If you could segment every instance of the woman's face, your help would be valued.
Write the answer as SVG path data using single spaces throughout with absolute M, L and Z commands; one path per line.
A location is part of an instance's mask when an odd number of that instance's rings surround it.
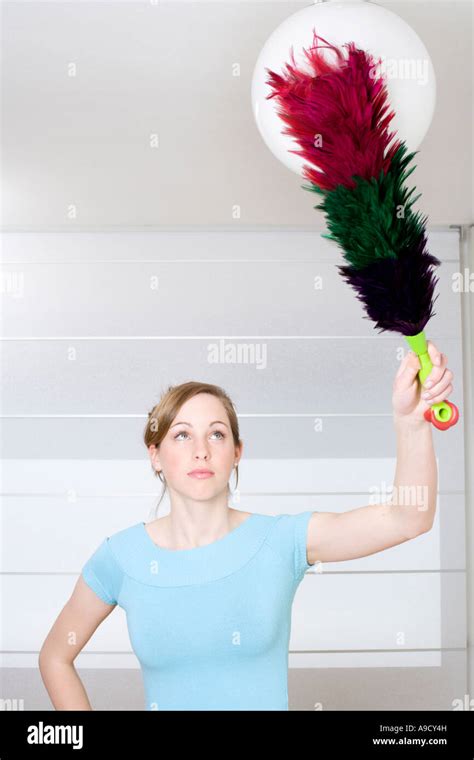
M 200 393 L 184 403 L 172 423 L 158 450 L 153 449 L 150 453 L 155 469 L 162 470 L 170 490 L 193 499 L 210 499 L 226 489 L 235 464 L 239 461 L 243 449 L 235 447 L 227 413 L 221 401 L 212 394 Z M 196 469 L 207 469 L 213 473 L 210 477 L 200 478 L 188 474 Z

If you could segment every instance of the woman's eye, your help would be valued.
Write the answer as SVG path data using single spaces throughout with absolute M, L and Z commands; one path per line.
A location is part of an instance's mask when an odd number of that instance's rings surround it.
M 220 440 L 225 438 L 225 436 L 222 432 L 217 430 L 213 432 L 213 435 L 216 434 L 220 435 L 222 438 L 218 440 Z M 186 435 L 188 434 L 184 431 L 182 431 L 173 437 L 175 438 L 173 439 L 179 439 L 177 438 L 182 435 Z

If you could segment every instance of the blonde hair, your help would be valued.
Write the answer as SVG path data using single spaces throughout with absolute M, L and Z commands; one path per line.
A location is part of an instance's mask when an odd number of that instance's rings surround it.
M 240 446 L 241 443 L 238 420 L 234 404 L 228 395 L 220 386 L 196 381 L 191 381 L 174 386 L 170 386 L 162 395 L 159 401 L 148 414 L 148 421 L 144 431 L 144 441 L 147 448 L 151 445 L 159 447 L 181 407 L 186 401 L 200 393 L 208 393 L 218 398 L 222 403 L 227 413 L 235 446 Z M 156 514 L 167 489 L 166 479 L 151 466 L 155 476 L 159 477 L 164 485 L 161 496 L 155 509 Z M 236 488 L 238 487 L 238 464 L 236 470 Z M 230 489 L 228 484 L 227 489 L 230 496 Z

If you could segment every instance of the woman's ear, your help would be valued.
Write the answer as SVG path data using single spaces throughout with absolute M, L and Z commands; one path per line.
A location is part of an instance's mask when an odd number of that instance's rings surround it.
M 240 441 L 240 445 L 235 447 L 235 460 L 238 464 L 242 456 L 243 448 L 243 441 Z
M 158 453 L 158 450 L 156 446 L 157 445 L 151 444 L 148 448 L 151 463 L 155 469 L 161 469 Z

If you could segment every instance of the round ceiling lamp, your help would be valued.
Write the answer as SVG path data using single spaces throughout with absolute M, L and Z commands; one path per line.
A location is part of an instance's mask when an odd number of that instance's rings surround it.
M 391 11 L 367 0 L 322 0 L 304 8 L 287 18 L 269 37 L 258 58 L 254 69 L 251 92 L 253 112 L 259 130 L 265 142 L 274 155 L 291 170 L 300 175 L 305 161 L 290 151 L 297 147 L 294 140 L 282 133 L 282 126 L 273 101 L 268 99 L 270 88 L 267 83 L 267 69 L 279 72 L 288 60 L 292 48 L 296 64 L 304 66 L 304 49 L 312 47 L 313 31 L 333 45 L 342 46 L 351 41 L 371 55 L 376 63 L 374 76 L 384 75 L 391 107 L 396 112 L 390 126 L 406 144 L 409 151 L 417 150 L 429 128 L 436 104 L 436 83 L 433 65 L 427 49 L 415 31 L 402 19 Z M 327 51 L 328 62 L 332 62 L 331 51 Z

